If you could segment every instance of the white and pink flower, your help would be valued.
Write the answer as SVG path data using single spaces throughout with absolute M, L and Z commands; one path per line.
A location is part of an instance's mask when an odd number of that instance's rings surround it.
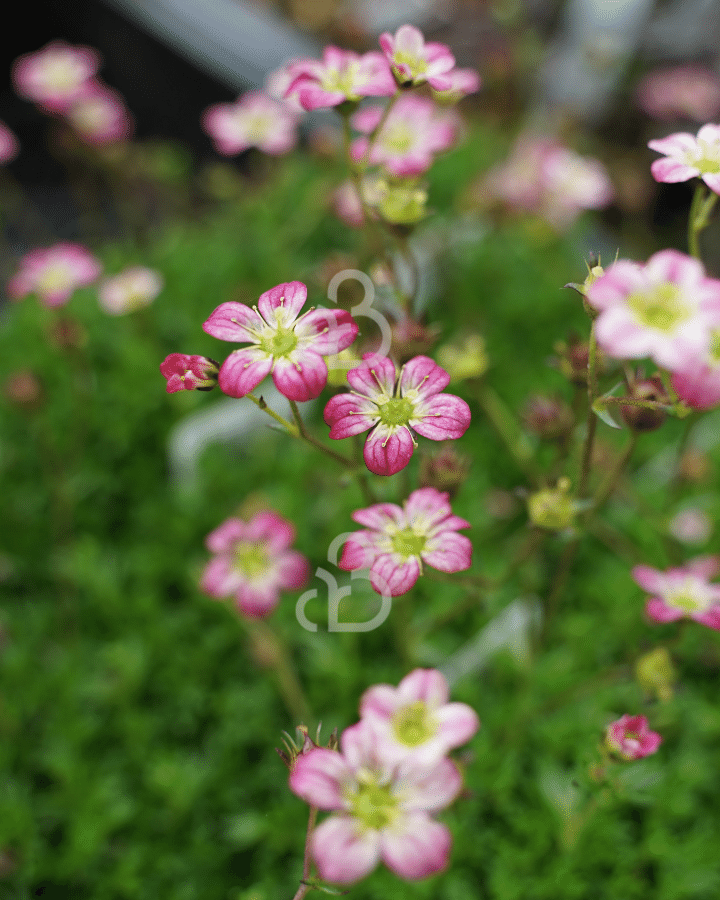
M 400 98 L 390 112 L 380 131 L 374 138 L 367 161 L 372 165 L 382 165 L 391 174 L 399 177 L 419 175 L 431 166 L 434 155 L 449 148 L 455 142 L 461 123 L 453 110 L 440 110 L 431 100 L 417 96 L 407 95 Z M 351 125 L 364 135 L 370 135 L 380 123 L 384 111 L 382 107 L 372 105 L 359 110 L 351 117 Z M 351 156 L 356 161 L 364 160 L 368 151 L 369 138 L 364 136 L 355 139 L 351 146 Z
M 36 52 L 20 56 L 13 65 L 12 74 L 14 86 L 19 95 L 40 105 L 48 111 L 63 113 L 87 91 L 100 64 L 100 54 L 95 50 L 87 47 L 73 46 L 57 39 Z
M 662 741 L 662 737 L 657 733 L 650 730 L 646 716 L 632 716 L 625 714 L 618 720 L 609 725 L 606 732 L 606 746 L 613 752 L 618 754 L 626 760 L 636 760 L 650 755 L 656 752 Z
M 200 588 L 215 599 L 234 597 L 238 610 L 250 618 L 262 618 L 268 616 L 278 604 L 281 590 L 298 590 L 306 584 L 309 574 L 309 563 L 303 555 L 289 548 L 295 537 L 294 526 L 274 512 L 269 510 L 256 514 L 248 523 L 236 517 L 227 520 L 207 536 L 206 546 L 214 555 L 202 573 Z
M 346 310 L 312 309 L 302 315 L 298 315 L 307 300 L 307 288 L 303 283 L 295 281 L 278 285 L 260 296 L 257 307 L 252 308 L 237 302 L 228 302 L 220 305 L 202 326 L 206 333 L 225 341 L 249 343 L 254 346 L 235 351 L 225 360 L 220 371 L 219 382 L 222 392 L 239 398 L 248 395 L 271 371 L 276 388 L 291 401 L 306 401 L 319 396 L 327 382 L 328 369 L 323 357 L 337 354 L 351 345 L 358 333 L 358 326 Z
M 434 90 L 433 95 L 435 99 L 444 104 L 451 104 L 456 103 L 464 97 L 476 92 L 480 89 L 482 82 L 477 70 L 468 68 L 450 70 L 445 77 L 449 80 L 449 86 L 441 90 Z
M 374 719 L 385 757 L 399 762 L 409 758 L 419 764 L 431 766 L 451 750 L 464 744 L 479 730 L 480 723 L 476 712 L 466 704 L 449 701 L 449 690 L 445 677 L 436 669 L 416 669 L 400 681 L 397 688 L 387 684 L 374 685 L 364 692 L 360 702 L 360 719 Z
M 684 403 L 695 409 L 710 409 L 720 404 L 720 328 L 713 328 L 710 334 L 710 345 L 706 354 L 687 362 L 684 366 L 672 373 L 672 385 L 678 396 Z
M 93 146 L 103 146 L 128 139 L 134 131 L 134 120 L 121 95 L 99 81 L 92 81 L 84 93 L 70 105 L 66 112 L 66 119 L 81 140 Z
M 390 96 L 396 92 L 397 87 L 385 57 L 376 51 L 361 55 L 332 46 L 328 46 L 324 49 L 322 61 L 308 59 L 295 62 L 292 66 L 293 79 L 286 89 L 286 97 L 296 96 L 305 110 L 337 106 L 346 101 L 356 101 L 369 96 Z
M 470 527 L 470 523 L 454 515 L 448 501 L 448 494 L 426 486 L 411 493 L 403 507 L 390 503 L 382 503 L 354 512 L 351 518 L 366 529 L 354 533 L 346 542 L 338 566 L 345 571 L 369 568 L 371 585 L 377 593 L 397 596 L 407 593 L 415 584 L 422 571 L 423 563 L 440 571 L 452 573 L 468 569 L 472 563 L 472 544 L 467 537 L 458 533 L 459 529 Z
M 281 155 L 290 151 L 297 142 L 298 115 L 287 102 L 275 99 L 258 90 L 244 93 L 234 104 L 216 104 L 205 111 L 202 121 L 204 130 L 210 135 L 219 153 L 226 155 L 238 154 L 251 147 L 255 147 L 270 155 Z
M 675 133 L 665 138 L 649 141 L 648 148 L 665 155 L 662 159 L 655 160 L 651 166 L 651 172 L 656 181 L 670 183 L 682 182 L 699 176 L 714 193 L 720 193 L 720 124 L 706 124 L 701 127 L 696 137 L 689 133 L 683 132 Z
M 645 265 L 623 260 L 616 262 L 586 289 L 587 301 L 600 313 L 595 323 L 598 345 L 609 357 L 624 359 L 651 357 L 657 365 L 672 371 L 680 371 L 693 364 L 699 358 L 704 359 L 709 350 L 712 330 L 720 326 L 720 280 L 706 278 L 702 263 L 675 250 L 663 250 L 652 256 Z
M 13 132 L 6 126 L 4 122 L 0 121 L 0 165 L 6 164 L 12 161 L 17 155 L 19 151 L 19 143 Z
M 192 390 L 209 391 L 217 385 L 219 364 L 213 360 L 203 356 L 172 353 L 160 365 L 160 372 L 167 380 L 166 393 L 173 393 L 183 390 Z
M 440 872 L 447 866 L 452 840 L 449 830 L 432 816 L 451 804 L 462 788 L 462 779 L 455 765 L 445 757 L 429 769 L 410 760 L 397 764 L 385 757 L 383 744 L 372 722 L 364 720 L 346 729 L 340 737 L 341 752 L 320 748 L 299 756 L 289 779 L 290 789 L 310 805 L 334 813 L 313 830 L 311 850 L 321 878 L 333 883 L 350 884 L 370 874 L 381 861 L 402 879 L 415 880 Z
M 66 242 L 62 242 L 45 249 L 35 249 L 26 254 L 20 261 L 20 269 L 10 280 L 7 287 L 8 293 L 12 299 L 17 300 L 33 293 L 47 306 L 54 307 L 64 305 L 78 288 L 92 284 L 99 276 L 103 268 L 98 260 L 82 245 Z
M 365 443 L 363 454 L 368 470 L 379 475 L 394 475 L 408 464 L 415 447 L 414 432 L 435 441 L 460 438 L 469 426 L 471 414 L 467 402 L 453 395 L 440 392 L 449 384 L 450 376 L 429 357 L 417 356 L 402 367 L 398 378 L 394 363 L 388 358 L 365 353 L 362 365 L 349 371 L 347 377 L 352 391 L 334 396 L 325 407 L 324 420 L 331 427 L 330 438 L 340 439 L 370 431 Z
M 715 630 L 720 630 L 720 584 L 710 583 L 709 579 L 717 575 L 720 570 L 720 556 L 696 557 L 684 566 L 661 571 L 644 565 L 635 566 L 632 570 L 632 577 L 641 588 L 652 595 L 646 602 L 646 611 L 649 617 L 660 624 L 688 617 Z
M 644 77 L 638 86 L 636 96 L 640 107 L 651 117 L 661 120 L 671 120 L 681 117 L 700 122 L 708 122 L 720 112 L 720 79 L 715 72 L 697 65 L 682 65 L 653 71 Z
M 420 30 L 411 25 L 404 25 L 399 28 L 394 36 L 387 32 L 380 35 L 379 43 L 399 84 L 404 85 L 408 84 L 417 85 L 427 82 L 436 91 L 450 91 L 457 82 L 449 75 L 455 67 L 455 59 L 448 46 L 438 43 L 426 43 Z
M 98 297 L 100 304 L 105 311 L 112 315 L 121 315 L 129 313 L 148 305 L 154 300 L 163 288 L 163 278 L 157 271 L 139 265 L 127 268 L 117 275 L 104 279 L 99 286 Z

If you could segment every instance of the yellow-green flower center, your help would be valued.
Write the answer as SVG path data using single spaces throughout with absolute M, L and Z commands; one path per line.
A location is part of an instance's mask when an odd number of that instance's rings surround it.
M 393 426 L 402 426 L 408 424 L 414 410 L 413 404 L 407 398 L 394 398 L 388 400 L 379 407 L 379 414 L 380 420 L 384 425 Z
M 392 718 L 392 726 L 396 739 L 407 746 L 414 747 L 422 744 L 435 735 L 437 729 L 436 724 L 428 712 L 428 708 L 424 701 L 419 700 L 396 711 Z
M 277 330 L 269 334 L 263 335 L 260 342 L 261 349 L 267 353 L 275 357 L 281 357 L 288 356 L 296 347 L 298 342 L 298 338 L 293 330 L 278 326 Z
M 669 283 L 664 283 L 646 293 L 633 293 L 628 298 L 628 305 L 638 321 L 642 324 L 654 329 L 666 332 L 671 332 L 682 322 L 690 317 L 688 307 L 682 302 L 680 291 L 676 285 Z
M 265 546 L 257 542 L 241 541 L 236 544 L 234 551 L 234 562 L 235 566 L 242 574 L 248 578 L 253 578 L 263 574 L 268 569 L 268 556 Z
M 702 140 L 699 144 L 700 156 L 694 159 L 690 158 L 687 160 L 688 164 L 698 169 L 701 174 L 716 174 L 720 173 L 720 145 L 716 144 L 711 144 Z
M 324 75 L 321 81 L 321 86 L 323 90 L 331 93 L 344 93 L 348 100 L 360 100 L 359 95 L 353 93 L 353 89 L 359 68 L 358 62 L 350 62 L 344 70 L 334 69 L 328 70 Z
M 410 149 L 412 145 L 413 135 L 409 128 L 403 123 L 396 124 L 385 128 L 382 135 L 382 144 L 389 150 L 395 153 L 402 154 L 407 153 Z
M 720 364 L 720 329 L 716 329 L 711 332 L 709 353 L 714 363 Z
M 47 268 L 38 281 L 38 288 L 41 293 L 51 293 L 57 290 L 65 289 L 68 285 L 71 279 L 71 273 L 64 264 L 59 263 Z
M 359 777 L 356 792 L 349 797 L 353 814 L 366 829 L 381 830 L 390 824 L 395 818 L 397 814 L 397 800 L 391 793 L 390 785 L 378 783 L 377 778 L 372 772 L 362 772 Z
M 397 51 L 393 54 L 396 65 L 406 65 L 410 70 L 412 78 L 415 79 L 425 74 L 427 70 L 427 62 L 422 58 L 406 51 Z
M 399 531 L 392 536 L 391 540 L 393 552 L 399 553 L 403 556 L 408 557 L 414 556 L 419 557 L 426 544 L 426 537 L 415 533 L 411 528 L 408 527 Z

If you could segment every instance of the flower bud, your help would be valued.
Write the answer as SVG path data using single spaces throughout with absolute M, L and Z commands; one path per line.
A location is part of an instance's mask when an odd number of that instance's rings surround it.
M 392 325 L 392 348 L 393 354 L 401 365 L 418 355 L 427 355 L 436 342 L 439 335 L 439 326 L 428 326 L 408 318 L 404 318 Z
M 427 190 L 414 179 L 402 181 L 381 181 L 378 185 L 379 196 L 376 205 L 378 211 L 384 220 L 391 224 L 405 226 L 413 225 L 425 218 L 427 214 L 426 206 L 428 197 Z
M 6 398 L 15 406 L 28 410 L 36 409 L 41 404 L 43 397 L 42 385 L 36 375 L 30 369 L 20 369 L 9 375 L 3 386 L 3 392 Z
M 215 387 L 218 379 L 219 363 L 209 358 L 203 356 L 174 353 L 169 355 L 160 366 L 160 372 L 167 380 L 167 392 L 172 393 L 182 390 L 195 390 L 208 391 Z
M 422 457 L 420 465 L 420 487 L 431 487 L 447 493 L 451 499 L 455 496 L 467 477 L 470 463 L 469 457 L 459 453 L 452 446 L 447 446 L 434 453 Z
M 554 348 L 557 355 L 557 365 L 563 375 L 573 384 L 577 386 L 583 386 L 587 384 L 587 376 L 589 357 L 589 346 L 587 342 L 575 337 L 571 337 L 568 343 L 562 342 L 556 343 Z M 601 359 L 600 351 L 597 351 L 598 364 Z
M 290 772 L 292 772 L 299 757 L 308 753 L 315 749 L 320 748 L 319 740 L 322 723 L 318 724 L 315 741 L 309 737 L 308 728 L 303 724 L 296 726 L 298 740 L 293 740 L 287 732 L 283 732 L 283 742 L 285 750 L 274 748 Z M 338 750 L 339 744 L 337 733 L 337 728 L 334 728 L 324 748 L 332 750 Z
M 655 430 L 663 424 L 666 418 L 665 410 L 622 404 L 620 408 L 620 413 L 624 421 L 633 431 L 642 432 Z M 628 386 L 627 397 L 636 400 L 646 400 L 666 404 L 670 402 L 659 375 L 655 375 L 648 379 L 636 380 Z
M 573 427 L 573 414 L 567 403 L 561 397 L 547 397 L 539 395 L 533 395 L 527 402 L 522 413 L 522 417 L 528 430 L 536 434 L 543 440 L 554 441 L 566 437 Z
M 468 334 L 460 344 L 444 345 L 438 349 L 437 356 L 439 365 L 447 371 L 453 382 L 474 378 L 480 378 L 487 371 L 489 363 L 483 338 L 477 334 Z
M 676 673 L 669 653 L 665 647 L 659 647 L 641 656 L 636 664 L 635 673 L 638 682 L 647 693 L 656 695 L 663 703 L 673 698 L 673 686 L 676 680 Z
M 577 503 L 569 496 L 570 484 L 568 478 L 560 478 L 555 488 L 546 488 L 529 495 L 527 499 L 528 511 L 531 523 L 536 526 L 549 530 L 559 531 L 572 526 L 577 510 Z

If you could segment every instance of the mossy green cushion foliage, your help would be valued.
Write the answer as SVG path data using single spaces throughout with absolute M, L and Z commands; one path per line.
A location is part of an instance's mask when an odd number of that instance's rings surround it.
M 221 401 L 220 392 L 167 394 L 157 366 L 169 352 L 198 353 L 222 359 L 231 348 L 205 335 L 200 326 L 216 306 L 227 300 L 255 303 L 260 293 L 283 281 L 306 281 L 312 306 L 328 304 L 315 273 L 331 252 L 353 252 L 360 240 L 329 213 L 327 197 L 342 175 L 328 163 L 299 157 L 280 165 L 267 183 L 248 187 L 246 198 L 151 234 L 145 246 L 113 245 L 98 250 L 108 272 L 139 262 L 163 273 L 166 289 L 148 309 L 116 319 L 103 314 L 92 289 L 81 290 L 59 314 L 73 316 L 88 335 L 84 346 L 71 350 L 53 347 L 46 336 L 55 314 L 30 298 L 4 309 L 0 340 L 4 374 L 30 368 L 42 382 L 42 398 L 30 409 L 1 400 L 0 455 L 4 522 L 0 563 L 0 900 L 40 896 L 49 900 L 268 900 L 293 897 L 301 875 L 307 806 L 287 788 L 287 773 L 274 749 L 295 725 L 237 614 L 200 594 L 196 580 L 207 559 L 204 537 L 253 494 L 296 525 L 296 548 L 328 571 L 327 548 L 336 536 L 356 529 L 350 513 L 365 504 L 357 485 L 308 447 L 268 427 L 248 441 L 210 446 L 201 456 L 197 481 L 178 485 L 169 478 L 167 435 L 181 417 Z M 647 564 L 664 567 L 692 554 L 657 538 L 669 498 L 652 462 L 679 439 L 683 424 L 674 421 L 642 438 L 634 464 L 641 472 L 604 516 L 623 536 L 609 546 L 597 535 L 583 541 L 547 647 L 528 661 L 504 651 L 454 685 L 451 698 L 472 705 L 483 725 L 461 755 L 468 791 L 442 818 L 454 835 L 449 871 L 420 883 L 404 883 L 382 867 L 350 891 L 356 899 L 425 898 L 436 900 L 714 900 L 720 891 L 717 839 L 720 755 L 720 636 L 696 624 L 653 626 L 643 618 L 643 595 L 629 576 L 640 549 Z M 564 239 L 517 220 L 447 248 L 441 257 L 442 287 L 428 313 L 448 340 L 474 329 L 484 334 L 491 363 L 487 380 L 512 410 L 536 392 L 573 392 L 549 361 L 555 341 L 589 329 L 579 296 L 561 285 L 583 279 L 588 240 L 580 228 Z M 407 673 L 392 639 L 402 613 L 416 630 L 466 597 L 460 586 L 423 578 L 381 627 L 368 633 L 328 633 L 324 582 L 306 611 L 320 631 L 308 633 L 295 621 L 295 595 L 286 595 L 270 621 L 290 648 L 312 708 L 311 734 L 321 719 L 324 737 L 357 721 L 358 698 L 374 682 L 397 683 Z M 470 401 L 474 420 L 456 448 L 473 458 L 469 476 L 452 509 L 472 523 L 475 574 L 498 577 L 528 531 L 522 499 L 507 519 L 492 516 L 487 500 L 490 490 L 511 492 L 527 484 L 463 383 L 450 388 Z M 476 604 L 429 636 L 417 637 L 420 663 L 441 664 L 516 597 L 545 596 L 564 543 L 551 536 L 546 562 L 521 565 L 507 586 L 477 593 Z M 656 756 L 626 766 L 623 797 L 599 795 L 587 772 L 607 724 L 625 712 L 646 714 L 665 740 Z M 430 203 L 438 223 L 450 223 L 463 213 L 470 180 L 503 154 L 500 136 L 475 127 L 464 145 L 439 162 L 431 176 Z M 680 685 L 667 703 L 648 699 L 632 674 L 637 657 L 678 634 L 672 653 Z M 402 500 L 402 476 L 375 482 L 383 499 Z M 375 610 L 367 587 L 340 610 Z M 628 437 L 599 423 L 600 440 L 617 449 Z M 715 522 L 720 505 L 706 485 L 703 500 Z M 315 432 L 324 436 L 321 399 L 310 418 Z M 417 453 L 408 468 L 412 487 L 420 464 Z

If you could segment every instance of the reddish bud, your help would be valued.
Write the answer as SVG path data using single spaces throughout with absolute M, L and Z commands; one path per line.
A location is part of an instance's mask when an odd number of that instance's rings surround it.
M 529 398 L 522 413 L 522 417 L 528 430 L 537 435 L 544 440 L 555 441 L 568 435 L 573 426 L 573 415 L 571 409 L 561 397 L 547 397 L 539 395 L 535 395 Z
M 174 353 L 169 355 L 160 366 L 160 372 L 167 380 L 167 392 L 172 393 L 182 390 L 194 390 L 209 391 L 217 384 L 219 365 L 216 361 L 203 356 Z
M 656 430 L 663 424 L 666 418 L 665 410 L 658 408 L 650 408 L 624 404 L 619 407 L 621 415 L 626 424 L 634 431 L 641 432 Z M 647 379 L 637 380 L 628 385 L 627 397 L 635 400 L 656 402 L 662 404 L 666 404 L 670 402 L 659 374 Z
M 432 487 L 440 491 L 447 492 L 451 500 L 455 496 L 467 477 L 470 463 L 469 457 L 459 453 L 453 448 L 448 446 L 435 453 L 422 457 L 420 465 L 420 487 Z

